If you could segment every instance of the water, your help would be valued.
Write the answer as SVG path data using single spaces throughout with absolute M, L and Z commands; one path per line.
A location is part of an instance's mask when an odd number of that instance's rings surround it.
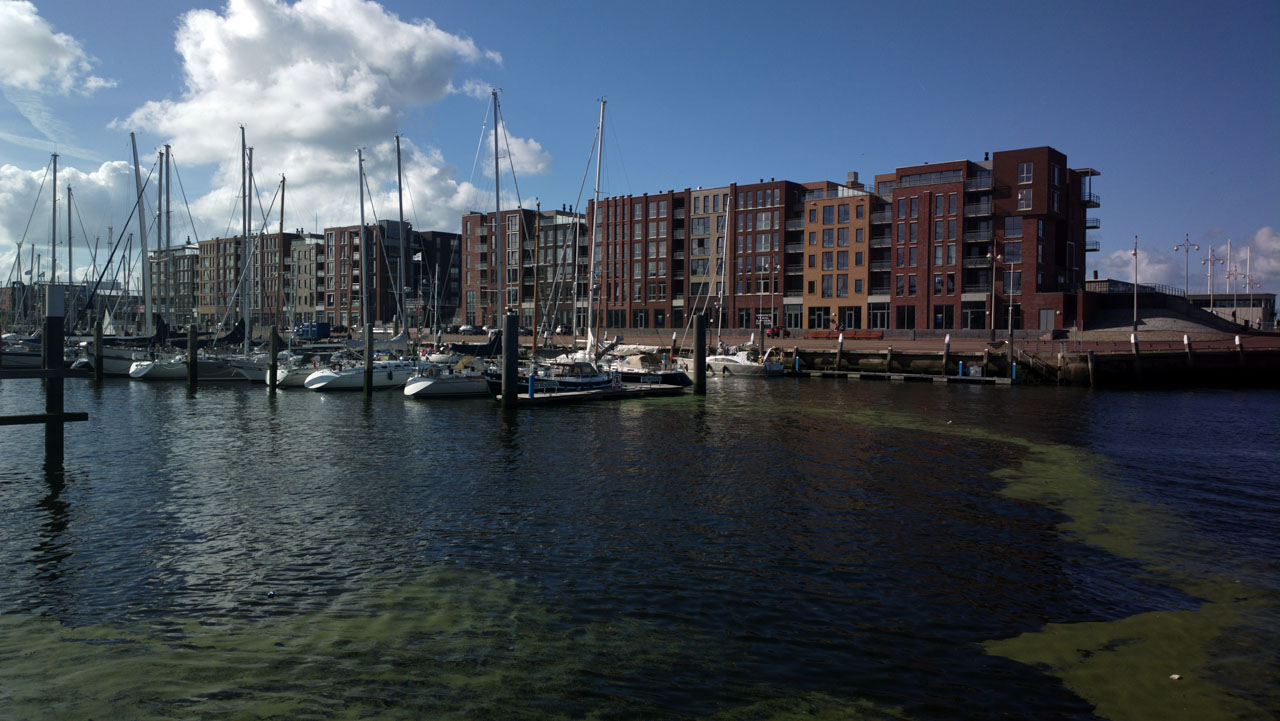
M 65 474 L 44 474 L 39 427 L 0 427 L 0 718 L 393 718 L 1034 719 L 1265 718 L 1277 712 L 1280 483 L 1276 479 L 1280 392 L 1124 392 L 844 382 L 826 379 L 712 379 L 708 396 L 503 411 L 489 400 L 413 401 L 391 392 L 373 398 L 211 385 L 190 399 L 181 384 L 67 382 L 67 409 L 89 412 L 90 421 L 68 426 Z M 32 413 L 43 406 L 36 381 L 5 381 L 0 386 L 0 414 Z

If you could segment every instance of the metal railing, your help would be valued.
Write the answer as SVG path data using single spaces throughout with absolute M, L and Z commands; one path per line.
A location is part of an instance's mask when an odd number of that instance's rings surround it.
M 887 271 L 892 269 L 892 261 L 871 261 L 868 268 L 872 271 Z
M 870 222 L 874 224 L 892 223 L 892 211 L 883 211 L 881 212 L 874 212 L 869 215 Z
M 796 230 L 802 230 L 804 226 L 804 219 L 790 219 L 785 222 L 785 230 L 791 231 Z
M 964 204 L 964 214 L 967 216 L 984 215 L 988 215 L 992 214 L 992 202 L 982 202 L 984 203 L 970 204 Z
M 1083 192 L 1081 196 L 1081 202 L 1087 207 L 1099 207 L 1100 203 L 1100 199 L 1097 194 L 1089 192 Z
M 892 246 L 892 237 L 887 235 L 883 236 L 872 236 L 870 239 L 870 248 L 887 248 Z
M 1096 240 L 1085 240 L 1085 248 L 1086 252 L 1095 252 L 1100 251 L 1100 241 Z
M 985 176 L 980 176 L 973 178 L 969 178 L 965 180 L 965 191 L 974 191 L 989 190 L 993 188 L 993 177 L 989 175 Z
M 964 234 L 964 242 L 985 241 L 991 241 L 993 237 L 993 231 L 989 229 L 987 230 L 965 231 Z
M 1088 230 L 1093 230 L 1100 229 L 1101 226 L 1100 219 L 1095 217 L 1087 217 L 1085 221 L 1084 227 Z

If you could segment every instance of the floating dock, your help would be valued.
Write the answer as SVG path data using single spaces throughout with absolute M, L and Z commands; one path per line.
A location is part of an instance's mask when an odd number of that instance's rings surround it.
M 542 405 L 559 403 L 624 399 L 663 396 L 680 395 L 685 391 L 685 387 L 676 385 L 644 383 L 646 384 L 625 384 L 619 388 L 615 388 L 579 391 L 570 391 L 551 393 L 517 394 L 516 405 Z M 502 401 L 502 396 L 498 395 L 495 399 Z
M 951 383 L 991 385 L 1011 385 L 1015 381 L 1011 378 L 988 376 L 960 376 L 912 373 L 820 370 L 801 371 L 787 370 L 784 375 L 798 377 L 816 377 L 845 378 L 849 380 L 868 380 L 877 381 Z

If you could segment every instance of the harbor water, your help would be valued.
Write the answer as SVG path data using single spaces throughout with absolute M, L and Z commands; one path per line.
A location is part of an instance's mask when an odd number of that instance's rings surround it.
M 191 397 L 183 384 L 67 380 L 66 409 L 88 412 L 89 421 L 67 425 L 65 471 L 45 472 L 40 427 L 0 427 L 0 719 L 385 719 L 1272 719 L 1280 708 L 1280 611 L 1280 391 L 1108 391 L 796 379 L 712 378 L 707 395 L 504 410 L 491 400 L 415 401 L 396 391 L 363 396 L 210 384 Z M 43 410 L 40 381 L 0 382 L 0 416 Z

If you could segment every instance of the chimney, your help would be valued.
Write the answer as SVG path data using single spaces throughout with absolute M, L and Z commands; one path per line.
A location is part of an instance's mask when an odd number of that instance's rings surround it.
M 989 152 L 984 152 L 984 162 L 987 161 L 989 161 Z

